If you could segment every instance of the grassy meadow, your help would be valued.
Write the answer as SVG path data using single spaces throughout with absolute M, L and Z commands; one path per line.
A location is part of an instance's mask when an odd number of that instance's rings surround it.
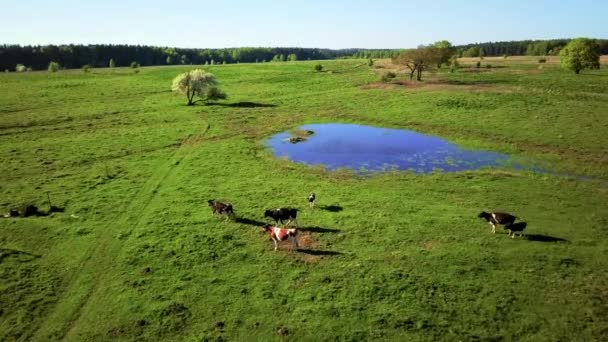
M 49 202 L 66 210 L 43 217 L 0 218 L 0 341 L 122 341 L 145 340 L 180 341 L 349 341 L 372 340 L 413 341 L 453 340 L 582 341 L 602 340 L 608 336 L 608 152 L 608 69 L 568 74 L 552 61 L 540 65 L 535 58 L 484 58 L 479 69 L 471 67 L 478 60 L 461 60 L 462 69 L 425 74 L 421 83 L 409 82 L 402 69 L 393 83 L 380 83 L 380 74 L 396 68 L 385 60 L 370 69 L 363 60 L 323 61 L 324 72 L 313 72 L 314 62 L 218 65 L 204 68 L 215 74 L 230 98 L 215 105 L 185 106 L 186 98 L 170 92 L 171 79 L 192 67 L 145 67 L 137 74 L 126 68 L 0 74 L 0 213 L 27 202 L 48 209 Z M 463 145 L 511 154 L 515 160 L 531 161 L 556 174 L 497 169 L 421 175 L 400 171 L 361 177 L 347 170 L 327 172 L 320 166 L 309 167 L 273 157 L 264 144 L 269 136 L 307 123 L 340 122 L 409 129 L 440 136 Z M 264 209 L 280 206 L 298 207 L 302 249 L 291 253 L 285 244 L 277 253 L 261 230 Z M 482 210 L 506 210 L 528 222 L 527 238 L 510 239 L 501 228 L 493 235 L 488 224 L 475 216 Z M 212 198 L 231 201 L 238 217 L 234 223 L 213 217 L 205 201 Z M 308 210 L 306 198 L 311 191 L 318 195 L 318 209 Z

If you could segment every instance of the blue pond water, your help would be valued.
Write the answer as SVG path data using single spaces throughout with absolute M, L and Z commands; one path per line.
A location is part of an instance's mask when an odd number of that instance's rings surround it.
M 350 168 L 360 171 L 410 170 L 419 173 L 428 173 L 434 171 L 452 172 L 499 166 L 514 166 L 510 161 L 509 156 L 495 152 L 466 149 L 439 137 L 423 134 L 409 130 L 382 128 L 352 124 L 312 124 L 299 127 L 301 129 L 315 131 L 306 141 L 291 144 L 287 139 L 291 136 L 289 131 L 271 136 L 267 143 L 277 157 L 286 157 L 290 160 L 311 165 L 320 164 L 331 170 L 339 168 Z

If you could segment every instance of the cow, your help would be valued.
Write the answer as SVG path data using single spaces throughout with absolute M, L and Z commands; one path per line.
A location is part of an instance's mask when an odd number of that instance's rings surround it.
M 297 209 L 291 208 L 279 208 L 275 209 L 270 209 L 265 211 L 264 217 L 270 217 L 275 220 L 275 223 L 279 223 L 283 224 L 283 222 L 287 220 L 287 224 L 284 225 L 287 226 L 293 221 L 297 227 L 298 226 L 297 219 Z
M 278 243 L 282 241 L 288 240 L 292 242 L 291 249 L 292 250 L 299 247 L 298 240 L 298 233 L 297 229 L 291 228 L 293 229 L 283 228 L 267 224 L 262 227 L 263 232 L 267 233 L 273 242 L 275 252 L 278 248 Z
M 314 208 L 316 199 L 316 197 L 315 193 L 311 193 L 308 197 L 308 200 L 310 208 Z
M 528 226 L 526 222 L 519 222 L 514 224 L 506 225 L 504 229 L 509 231 L 509 236 L 511 236 L 511 238 L 514 238 L 516 233 L 519 233 L 519 236 L 522 237 L 524 229 Z
M 232 204 L 228 203 L 222 203 L 222 202 L 211 199 L 212 200 L 208 200 L 208 206 L 211 208 L 213 215 L 226 215 L 226 217 L 230 218 L 234 218 L 235 215 L 234 212 Z
M 496 224 L 499 224 L 507 226 L 513 224 L 516 218 L 516 217 L 512 215 L 507 213 L 495 212 L 488 213 L 483 211 L 477 216 L 480 218 L 484 218 L 492 227 L 492 233 L 496 233 Z

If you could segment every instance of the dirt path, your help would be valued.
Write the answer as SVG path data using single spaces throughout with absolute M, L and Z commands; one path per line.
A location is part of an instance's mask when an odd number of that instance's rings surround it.
M 117 218 L 106 224 L 96 245 L 84 256 L 69 285 L 46 320 L 40 327 L 35 335 L 35 339 L 40 340 L 56 339 L 75 340 L 74 332 L 80 320 L 90 309 L 91 300 L 100 289 L 99 285 L 105 277 L 112 274 L 113 261 L 120 252 L 125 242 L 115 238 L 119 233 L 126 237 L 139 226 L 144 215 L 141 215 L 155 198 L 159 189 L 174 173 L 181 163 L 193 150 L 192 146 L 201 141 L 211 127 L 205 122 L 204 127 L 198 134 L 190 134 L 167 159 L 158 166 L 153 174 L 141 187 L 134 196 L 130 197 L 124 201 L 123 210 Z

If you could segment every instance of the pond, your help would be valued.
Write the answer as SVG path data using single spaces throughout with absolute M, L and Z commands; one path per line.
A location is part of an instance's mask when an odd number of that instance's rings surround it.
M 322 164 L 328 169 L 349 168 L 365 172 L 384 171 L 393 169 L 408 170 L 418 173 L 428 173 L 434 171 L 452 172 L 499 166 L 515 166 L 510 161 L 510 156 L 496 152 L 466 149 L 439 137 L 408 130 L 384 128 L 353 124 L 329 123 L 331 124 L 310 124 L 297 128 L 302 131 L 310 131 L 314 133 L 295 143 L 291 132 L 280 133 L 273 136 L 266 142 L 276 157 L 286 157 L 292 161 L 311 165 Z

